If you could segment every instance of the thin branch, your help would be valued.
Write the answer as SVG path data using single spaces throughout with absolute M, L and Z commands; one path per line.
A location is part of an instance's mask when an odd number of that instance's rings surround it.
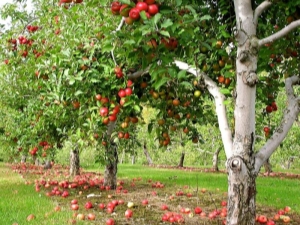
M 116 29 L 113 33 L 115 33 L 120 30 L 121 30 L 122 26 L 124 25 L 125 19 L 123 16 L 120 22 L 120 23 Z M 115 65 L 118 65 L 115 59 L 114 53 L 114 49 L 112 50 L 111 51 L 111 55 Z
M 143 70 L 137 71 L 131 74 L 128 74 L 128 79 L 135 79 L 139 77 L 144 75 L 145 74 L 149 72 L 150 66 L 147 67 L 147 68 Z
M 232 133 L 230 128 L 228 124 L 228 122 L 225 104 L 224 105 L 225 96 L 221 93 L 219 88 L 213 80 L 204 73 L 192 67 L 186 63 L 177 60 L 176 59 L 174 63 L 180 70 L 185 70 L 190 73 L 197 77 L 197 76 L 201 76 L 203 78 L 208 90 L 215 100 L 215 105 L 217 114 L 218 122 L 221 134 L 222 140 L 224 145 L 226 157 L 229 158 L 232 156 Z
M 277 148 L 287 135 L 290 129 L 297 118 L 300 112 L 300 97 L 296 97 L 294 91 L 293 86 L 299 84 L 300 80 L 299 76 L 292 76 L 294 77 L 287 78 L 285 82 L 286 96 L 287 94 L 288 100 L 288 105 L 283 116 L 281 123 L 271 137 L 259 151 L 256 155 L 255 166 L 255 171 L 258 173 L 261 167 L 264 163 L 272 154 Z
M 256 26 L 258 23 L 258 19 L 260 15 L 272 5 L 272 2 L 268 0 L 266 0 L 263 2 L 255 9 L 254 14 L 253 22 Z
M 274 42 L 276 40 L 281 38 L 285 36 L 293 30 L 299 27 L 300 27 L 300 20 L 298 20 L 291 22 L 291 23 L 282 29 L 275 33 L 263 39 L 259 40 L 259 47 L 263 46 L 264 44 Z

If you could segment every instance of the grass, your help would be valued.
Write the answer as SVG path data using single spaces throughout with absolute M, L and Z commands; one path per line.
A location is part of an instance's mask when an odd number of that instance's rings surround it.
M 0 224 L 9 225 L 14 223 L 18 223 L 19 225 L 28 224 L 37 224 L 35 225 L 50 224 L 57 225 L 57 221 L 67 221 L 70 217 L 70 213 L 54 213 L 54 207 L 58 204 L 54 201 L 52 201 L 43 194 L 40 194 L 34 191 L 34 185 L 25 185 L 24 179 L 22 179 L 20 175 L 12 172 L 9 168 L 2 163 L 0 163 L 0 200 Z M 29 214 L 33 214 L 36 216 L 36 220 L 28 221 L 26 219 Z
M 223 173 L 209 173 L 201 171 L 180 170 L 149 167 L 138 165 L 128 165 L 120 164 L 118 172 L 118 178 L 126 181 L 124 187 L 128 189 L 130 194 L 121 196 L 126 202 L 132 199 L 136 202 L 140 202 L 144 198 L 149 198 L 149 202 L 153 202 L 153 206 L 150 210 L 139 207 L 135 209 L 135 216 L 146 220 L 142 224 L 149 225 L 158 223 L 153 221 L 154 217 L 157 221 L 161 217 L 162 213 L 159 209 L 159 204 L 166 201 L 172 208 L 171 202 L 168 202 L 167 196 L 174 194 L 180 187 L 189 186 L 185 191 L 196 193 L 193 198 L 188 198 L 184 196 L 173 201 L 173 210 L 178 210 L 178 205 L 185 205 L 192 207 L 198 204 L 202 205 L 208 211 L 214 208 L 212 200 L 219 206 L 220 201 L 226 199 L 227 183 L 227 175 Z M 87 200 L 85 194 L 95 193 L 99 193 L 99 189 L 89 189 L 81 195 L 78 194 L 78 190 L 72 192 L 70 197 L 65 199 L 60 197 L 46 197 L 43 188 L 40 193 L 34 191 L 34 182 L 30 185 L 25 185 L 25 179 L 33 181 L 41 176 L 39 175 L 23 174 L 24 178 L 19 174 L 14 172 L 4 164 L 0 163 L 0 225 L 10 225 L 17 222 L 19 225 L 28 224 L 52 224 L 59 225 L 68 224 L 72 218 L 73 212 L 69 208 L 70 200 L 74 198 L 78 198 L 82 207 Z M 300 179 L 288 179 L 269 177 L 257 177 L 257 206 L 258 213 L 268 213 L 272 216 L 278 210 L 288 205 L 293 209 L 294 224 L 298 224 L 300 217 L 294 213 L 300 214 L 300 195 L 299 193 Z M 95 222 L 87 221 L 77 221 L 76 224 L 104 224 L 105 219 L 109 217 L 106 212 L 100 212 L 95 207 L 94 211 L 99 219 Z M 147 184 L 150 179 L 153 181 L 159 181 L 165 185 L 166 189 L 155 189 L 159 194 L 160 197 L 153 197 L 150 193 L 154 190 Z M 118 224 L 134 224 L 134 221 L 129 222 L 124 221 L 123 211 L 126 211 L 126 206 L 120 206 L 115 216 Z M 194 222 L 196 218 L 187 218 L 186 224 L 216 224 L 218 223 L 203 220 Z M 102 201 L 108 203 L 107 195 L 102 193 L 101 199 L 93 199 L 94 203 Z M 130 186 L 132 180 L 141 176 L 142 181 L 136 183 L 135 187 Z M 36 219 L 28 222 L 26 218 L 31 213 L 35 215 Z M 87 170 L 103 173 L 104 167 L 96 169 L 95 168 Z M 55 212 L 54 207 L 58 205 L 62 206 L 60 212 Z M 206 195 L 199 192 L 203 188 L 207 189 Z M 54 177 L 59 180 L 59 175 Z M 62 180 L 65 177 L 60 176 Z M 83 213 L 87 213 L 85 209 Z

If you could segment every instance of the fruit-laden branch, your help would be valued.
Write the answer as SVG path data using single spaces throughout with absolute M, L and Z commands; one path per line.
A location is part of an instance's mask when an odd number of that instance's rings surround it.
M 298 116 L 300 111 L 300 96 L 296 97 L 294 91 L 293 86 L 299 84 L 300 80 L 299 76 L 292 76 L 294 77 L 287 78 L 285 82 L 285 86 L 286 92 L 288 99 L 288 105 L 283 116 L 283 118 L 279 126 L 268 141 L 266 143 L 259 151 L 256 155 L 255 165 L 255 169 L 257 173 L 258 173 L 261 167 L 264 163 L 272 154 L 277 148 L 284 139 Z
M 272 4 L 272 2 L 268 0 L 266 0 L 263 2 L 255 9 L 254 14 L 253 22 L 256 26 L 258 23 L 258 19 L 263 12 L 269 8 Z
M 298 20 L 291 22 L 291 23 L 282 29 L 275 33 L 263 39 L 259 40 L 258 45 L 259 43 L 259 47 L 263 46 L 265 44 L 273 42 L 276 40 L 281 38 L 285 36 L 293 30 L 299 27 L 300 27 L 300 20 Z
M 232 133 L 230 128 L 228 124 L 228 122 L 225 104 L 224 105 L 225 96 L 221 93 L 219 88 L 214 81 L 205 74 L 185 63 L 177 60 L 175 60 L 175 64 L 179 69 L 184 70 L 185 70 L 190 73 L 197 77 L 197 76 L 201 76 L 203 79 L 208 90 L 210 94 L 214 97 L 219 127 L 221 134 L 222 140 L 224 145 L 226 157 L 229 158 L 232 156 Z

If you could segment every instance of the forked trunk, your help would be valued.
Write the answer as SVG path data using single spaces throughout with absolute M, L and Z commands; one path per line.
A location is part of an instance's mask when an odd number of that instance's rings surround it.
M 227 163 L 228 171 L 228 202 L 227 209 L 228 207 L 227 225 L 255 225 L 255 217 L 256 209 L 255 205 L 256 191 L 256 175 L 252 166 L 249 167 L 250 164 L 245 164 L 245 160 L 238 156 L 230 158 Z
M 72 176 L 79 175 L 80 173 L 80 163 L 79 152 L 78 148 L 74 148 L 76 149 L 70 151 L 70 175 Z
M 116 189 L 117 185 L 117 173 L 118 157 L 117 146 L 113 143 L 111 143 L 106 149 L 107 159 L 107 163 L 105 168 L 104 177 L 104 185 L 110 187 L 110 189 Z

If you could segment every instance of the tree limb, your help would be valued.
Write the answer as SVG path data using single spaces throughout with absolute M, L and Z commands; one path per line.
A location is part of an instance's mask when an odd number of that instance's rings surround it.
M 127 75 L 128 79 L 135 79 L 149 72 L 150 66 L 149 66 L 143 70 L 137 71 L 133 73 L 129 74 L 128 73 L 128 77 Z
M 257 7 L 254 12 L 254 15 L 253 22 L 256 26 L 258 23 L 258 19 L 260 15 L 272 5 L 272 2 L 268 0 L 266 0 L 263 2 L 258 6 Z
M 288 99 L 288 105 L 283 116 L 283 118 L 280 125 L 276 130 L 271 137 L 259 151 L 256 155 L 255 166 L 255 171 L 258 173 L 261 167 L 264 163 L 272 154 L 277 148 L 287 135 L 294 122 L 297 118 L 300 112 L 300 97 L 296 97 L 294 91 L 293 86 L 299 84 L 300 80 L 299 76 L 292 76 L 294 77 L 287 78 L 285 82 L 285 86 L 286 92 Z
M 123 16 L 120 22 L 120 23 L 116 29 L 113 33 L 115 33 L 120 30 L 121 30 L 122 26 L 124 25 L 125 19 Z M 111 55 L 115 65 L 118 65 L 115 59 L 114 54 L 114 50 L 111 50 Z
M 224 145 L 226 157 L 229 158 L 232 156 L 232 133 L 228 124 L 228 121 L 226 112 L 226 108 L 224 103 L 225 97 L 220 91 L 218 87 L 215 82 L 204 73 L 202 73 L 198 70 L 192 67 L 186 63 L 176 60 L 175 60 L 174 64 L 181 70 L 185 70 L 190 73 L 197 77 L 198 76 L 204 77 L 203 78 L 206 86 L 211 95 L 214 97 L 215 101 L 215 105 L 217 114 L 218 122 L 221 134 L 222 140 Z
M 274 41 L 283 37 L 289 33 L 293 30 L 299 27 L 300 27 L 300 20 L 298 20 L 291 22 L 291 23 L 282 29 L 275 33 L 263 39 L 259 40 L 259 47 L 263 46 L 264 44 L 274 42 Z

